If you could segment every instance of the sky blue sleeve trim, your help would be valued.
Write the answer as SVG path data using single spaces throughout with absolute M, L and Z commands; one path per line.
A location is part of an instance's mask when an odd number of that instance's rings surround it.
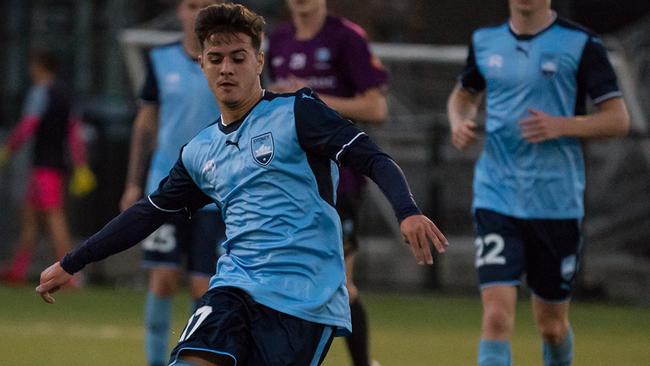
M 164 209 L 155 204 L 151 198 L 149 194 L 147 197 L 149 202 L 157 209 L 163 212 L 172 213 L 180 212 L 184 210 L 184 208 L 173 210 Z
M 202 351 L 211 353 L 219 355 L 224 355 L 229 357 L 233 359 L 234 363 L 234 365 L 232 366 L 237 366 L 238 361 L 236 357 L 233 355 L 227 352 L 218 351 L 214 350 L 195 347 L 183 347 L 178 350 L 177 355 L 173 362 L 169 364 L 169 366 L 173 366 L 174 365 L 178 362 L 178 358 L 184 350 L 189 350 Z
M 608 93 L 607 93 L 593 100 L 593 103 L 597 105 L 607 100 L 623 96 L 622 92 L 618 91 L 613 91 Z
M 333 328 L 329 326 L 326 326 L 323 331 L 322 335 L 316 350 L 313 358 L 309 366 L 318 366 L 319 362 L 323 356 L 323 351 L 324 353 L 325 348 L 330 341 L 332 337 L 333 332 Z
M 355 140 L 364 135 L 366 135 L 365 132 L 359 132 L 358 134 L 347 143 L 341 147 L 340 151 L 336 154 L 335 158 L 338 163 L 339 161 L 340 155 L 344 152 L 346 148 L 353 144 Z

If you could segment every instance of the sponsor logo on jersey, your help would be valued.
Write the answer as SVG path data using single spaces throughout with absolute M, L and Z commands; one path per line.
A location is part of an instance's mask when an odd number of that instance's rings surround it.
M 293 53 L 290 58 L 289 63 L 289 68 L 295 70 L 304 69 L 306 65 L 306 61 L 307 57 L 304 53 Z
M 499 69 L 503 67 L 503 58 L 501 55 L 495 54 L 496 55 L 491 55 L 488 59 L 488 67 L 493 68 L 499 68 Z
M 558 61 L 556 55 L 550 54 L 542 54 L 540 64 L 540 69 L 543 75 L 548 78 L 553 77 L 557 73 L 558 69 Z
M 270 163 L 274 156 L 274 143 L 272 133 L 269 132 L 255 137 L 251 138 L 251 151 L 254 159 L 259 165 L 266 166 Z
M 284 58 L 281 56 L 275 56 L 277 57 L 273 57 L 271 62 L 273 67 L 280 67 L 284 62 Z

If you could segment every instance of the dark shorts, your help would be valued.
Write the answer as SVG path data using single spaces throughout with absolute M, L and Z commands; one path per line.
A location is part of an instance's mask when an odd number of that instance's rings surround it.
M 522 275 L 526 275 L 527 283 L 533 293 L 543 300 L 551 302 L 560 302 L 569 298 L 578 268 L 582 243 L 580 219 L 537 219 L 527 220 L 515 218 L 484 209 L 477 209 L 474 215 L 477 238 L 475 244 L 477 250 L 475 265 L 477 269 L 481 288 L 498 285 L 520 285 Z
M 340 218 L 342 226 L 343 235 L 344 255 L 346 256 L 357 251 L 358 247 L 358 240 L 357 236 L 358 224 L 358 215 L 361 203 L 360 195 L 352 194 L 345 195 L 340 195 L 337 199 L 336 208 Z
M 193 350 L 206 352 L 232 359 L 237 366 L 262 366 L 295 365 L 305 366 L 320 365 L 328 351 L 332 341 L 334 331 L 333 327 L 307 321 L 277 311 L 257 303 L 243 290 L 232 287 L 218 287 L 210 290 L 202 297 L 196 311 L 190 318 L 180 337 L 179 342 L 171 354 L 170 365 L 174 364 L 180 355 L 185 351 Z
M 215 211 L 202 210 L 195 213 L 190 221 L 180 216 L 164 224 L 141 243 L 144 251 L 143 260 L 143 268 L 158 268 L 162 267 L 175 268 L 181 268 L 185 257 L 187 271 L 192 274 L 199 275 L 211 276 L 215 273 L 218 250 L 220 241 L 225 237 L 224 232 L 225 228 L 219 214 Z

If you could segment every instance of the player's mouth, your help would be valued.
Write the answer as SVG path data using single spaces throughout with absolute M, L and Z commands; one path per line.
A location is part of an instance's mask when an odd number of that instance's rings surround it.
M 229 81 L 223 81 L 218 83 L 218 86 L 224 88 L 228 88 L 235 87 L 237 84 L 235 82 Z

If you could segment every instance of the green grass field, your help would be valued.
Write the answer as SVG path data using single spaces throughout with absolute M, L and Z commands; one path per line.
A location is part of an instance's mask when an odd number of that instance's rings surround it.
M 90 288 L 79 291 L 64 291 L 57 296 L 57 302 L 54 306 L 44 304 L 31 288 L 17 289 L 0 287 L 0 366 L 64 365 L 73 366 L 144 365 L 142 318 L 144 293 L 139 291 Z M 370 315 L 373 356 L 385 366 L 428 365 L 474 365 L 480 310 L 478 299 L 442 296 L 434 294 L 422 295 L 384 295 L 367 293 L 363 296 Z M 572 317 L 577 341 L 575 366 L 650 365 L 650 308 L 577 303 L 573 308 Z M 518 310 L 517 328 L 513 343 L 514 357 L 516 366 L 540 365 L 540 345 L 529 314 L 529 303 L 523 301 Z M 188 316 L 189 305 L 186 294 L 178 297 L 175 305 L 173 342 L 177 339 Z M 324 365 L 329 366 L 349 366 L 343 342 L 336 339 Z

